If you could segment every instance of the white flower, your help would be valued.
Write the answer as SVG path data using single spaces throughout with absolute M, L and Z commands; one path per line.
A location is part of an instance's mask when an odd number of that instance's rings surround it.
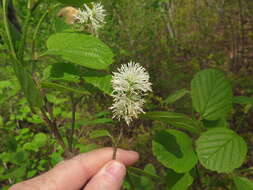
M 86 4 L 82 5 L 84 6 L 84 9 L 79 9 L 78 13 L 74 15 L 75 21 L 80 24 L 85 25 L 87 26 L 90 31 L 91 32 L 96 35 L 97 35 L 98 28 L 99 30 L 105 23 L 105 15 L 106 17 L 105 11 L 102 4 L 100 3 L 91 3 L 92 7 L 91 8 Z
M 147 93 L 147 92 L 152 91 L 151 87 L 151 83 L 149 81 L 149 75 L 143 67 L 139 65 L 139 63 L 130 62 L 130 63 L 121 66 L 118 71 L 113 73 L 112 83 L 113 89 L 112 95 L 114 104 L 109 108 L 113 110 L 113 118 L 117 118 L 119 120 L 124 119 L 129 126 L 131 121 L 135 118 L 137 118 L 140 113 L 144 113 L 143 106 L 145 102 L 144 97 Z

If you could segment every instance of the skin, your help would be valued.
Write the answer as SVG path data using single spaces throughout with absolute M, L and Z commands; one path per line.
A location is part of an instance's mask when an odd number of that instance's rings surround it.
M 135 163 L 139 158 L 139 156 L 137 152 L 118 149 L 117 154 L 117 160 L 112 160 L 113 148 L 103 148 L 101 149 L 95 150 L 85 154 L 81 154 L 69 160 L 60 163 L 56 167 L 45 173 L 41 175 L 31 179 L 14 185 L 8 190 L 81 190 L 120 190 L 126 173 L 126 167 Z

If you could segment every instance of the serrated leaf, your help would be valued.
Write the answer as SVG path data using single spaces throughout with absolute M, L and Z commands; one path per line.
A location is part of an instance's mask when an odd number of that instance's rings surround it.
M 165 189 L 170 190 L 187 190 L 192 183 L 193 183 L 194 179 L 192 173 L 193 173 L 192 171 L 187 173 L 181 174 L 177 173 L 172 170 L 168 170 L 166 174 L 167 188 Z
M 182 90 L 179 90 L 169 95 L 164 102 L 167 104 L 171 104 L 175 102 L 184 96 L 188 93 L 189 93 L 189 91 L 185 89 L 180 89 Z
M 91 84 L 101 90 L 105 93 L 109 95 L 111 95 L 112 91 L 112 84 L 111 86 L 112 75 L 106 74 L 100 72 L 92 71 L 88 71 L 90 72 L 86 72 L 83 77 L 85 81 L 86 82 Z
M 91 94 L 87 91 L 71 87 L 65 86 L 60 84 L 48 82 L 42 82 L 41 85 L 43 88 L 50 88 L 61 91 L 66 92 L 71 92 L 85 95 L 89 95 Z
M 214 128 L 202 134 L 196 142 L 196 149 L 198 157 L 202 165 L 208 169 L 215 171 L 220 172 L 228 173 L 241 166 L 245 159 L 247 151 L 247 146 L 243 138 L 238 135 L 230 129 L 222 128 Z
M 237 190 L 253 190 L 253 181 L 248 179 L 244 177 L 234 177 L 234 179 L 233 179 L 236 186 Z
M 209 69 L 198 72 L 194 77 L 191 83 L 191 93 L 193 104 L 194 109 L 201 115 L 202 119 L 211 120 L 215 120 L 226 117 L 227 113 L 231 110 L 232 106 L 232 91 L 231 84 L 222 72 L 214 69 Z
M 179 113 L 171 112 L 160 111 L 157 111 L 153 112 L 147 112 L 147 113 L 142 115 L 141 117 L 145 118 L 149 118 L 149 119 L 161 121 L 170 125 L 177 128 L 184 129 L 190 132 L 195 133 L 199 133 L 200 131 L 199 125 L 198 121 L 183 114 Z
M 152 148 L 154 156 L 156 157 L 158 161 L 162 163 L 165 167 L 173 169 L 175 172 L 180 173 L 184 173 L 189 171 L 195 166 L 197 162 L 197 158 L 193 149 L 192 145 L 192 141 L 185 133 L 175 130 L 172 129 L 168 130 L 163 130 L 156 133 L 155 138 L 152 143 Z
M 106 70 L 111 63 L 112 65 L 113 59 L 113 54 L 110 48 L 97 38 L 93 37 L 93 36 L 80 33 L 56 33 L 58 34 L 51 35 L 47 42 L 48 54 L 57 55 L 61 56 L 65 60 L 88 68 L 100 70 Z
M 102 137 L 106 137 L 104 136 L 110 137 L 111 136 L 109 132 L 106 130 L 95 130 L 91 132 L 89 136 L 89 137 L 93 139 L 95 138 Z
M 253 98 L 251 97 L 242 96 L 238 96 L 233 98 L 233 103 L 235 103 L 243 105 L 253 105 Z

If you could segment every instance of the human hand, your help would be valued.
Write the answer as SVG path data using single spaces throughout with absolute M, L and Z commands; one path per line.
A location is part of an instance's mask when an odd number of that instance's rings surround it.
M 113 148 L 104 148 L 96 150 L 83 154 L 81 154 L 69 160 L 60 163 L 56 167 L 45 173 L 39 176 L 34 178 L 17 184 L 11 187 L 9 190 L 80 190 L 78 189 L 87 190 L 118 190 L 121 188 L 126 171 L 125 165 L 131 165 L 136 162 L 139 158 L 138 153 L 132 151 L 128 151 L 120 149 L 117 150 L 117 161 L 112 160 Z

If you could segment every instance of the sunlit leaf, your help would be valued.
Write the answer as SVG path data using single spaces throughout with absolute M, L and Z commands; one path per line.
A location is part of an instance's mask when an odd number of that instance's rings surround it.
M 228 173 L 241 166 L 245 159 L 247 151 L 247 146 L 245 142 L 242 137 L 241 137 L 231 130 L 226 128 L 214 128 L 202 134 L 196 142 L 196 149 L 198 157 L 202 165 L 208 169 L 215 171 L 220 172 Z
M 215 120 L 226 117 L 227 113 L 231 110 L 232 106 L 232 91 L 231 84 L 222 72 L 214 69 L 209 69 L 198 72 L 194 77 L 191 83 L 191 93 L 193 104 L 194 109 L 201 115 L 202 119 L 211 120 Z
M 65 60 L 88 68 L 100 70 L 106 70 L 113 61 L 113 54 L 110 48 L 97 38 L 92 36 L 81 33 L 58 33 L 50 36 L 47 42 L 48 54 L 57 55 L 61 56 Z

